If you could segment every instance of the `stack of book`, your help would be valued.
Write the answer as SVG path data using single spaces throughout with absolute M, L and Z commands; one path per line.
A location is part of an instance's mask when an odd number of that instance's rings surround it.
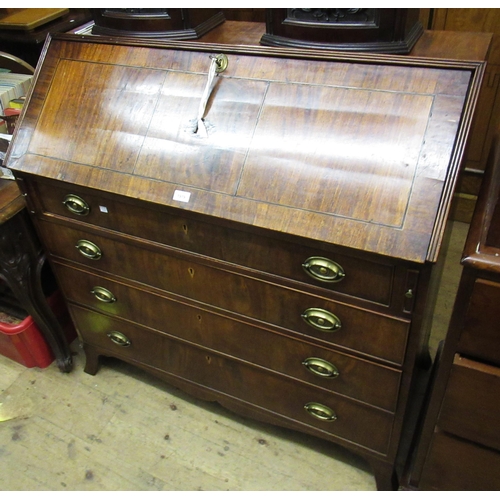
M 26 95 L 31 85 L 33 79 L 33 75 L 20 74 L 5 72 L 0 72 L 0 113 L 4 114 L 5 109 L 10 107 L 10 102 L 21 97 Z
M 16 122 L 23 104 L 23 98 L 27 93 L 33 79 L 33 75 L 29 75 L 6 72 L 0 72 L 0 132 L 12 134 Z

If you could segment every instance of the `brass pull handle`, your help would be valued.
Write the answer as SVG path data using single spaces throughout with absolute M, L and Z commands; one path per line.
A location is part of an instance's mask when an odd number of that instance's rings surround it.
M 111 341 L 118 345 L 122 347 L 127 347 L 131 345 L 131 341 L 123 334 L 120 332 L 116 331 L 112 331 L 108 333 L 107 334 L 107 335 Z
M 336 366 L 329 362 L 325 360 L 318 358 L 312 357 L 304 360 L 302 363 L 309 371 L 318 376 L 325 378 L 334 378 L 339 376 L 339 372 Z
M 342 325 L 340 319 L 334 314 L 327 311 L 323 309 L 317 308 L 308 308 L 301 316 L 305 322 L 311 326 L 317 329 L 322 331 L 333 332 L 338 331 Z
M 68 210 L 72 213 L 81 216 L 89 215 L 88 214 L 90 211 L 90 206 L 83 199 L 76 195 L 70 194 L 64 197 L 63 203 Z
M 302 265 L 306 273 L 310 276 L 319 281 L 330 283 L 340 282 L 345 276 L 344 268 L 337 263 L 329 259 L 320 257 L 309 257 Z
M 106 288 L 99 286 L 95 286 L 91 291 L 95 298 L 100 301 L 106 303 L 112 303 L 117 301 L 117 300 L 113 293 L 106 289 Z
M 98 246 L 91 242 L 87 240 L 79 240 L 76 245 L 76 247 L 81 254 L 85 257 L 94 260 L 98 260 L 102 257 L 102 253 Z
M 304 405 L 304 409 L 312 416 L 320 420 L 325 421 L 334 421 L 337 419 L 337 415 L 335 413 L 332 409 L 320 403 L 311 402 Z

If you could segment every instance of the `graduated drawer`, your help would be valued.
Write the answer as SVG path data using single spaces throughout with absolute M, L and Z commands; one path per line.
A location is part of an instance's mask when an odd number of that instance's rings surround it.
M 132 287 L 63 265 L 54 265 L 61 286 L 69 300 L 164 332 L 196 344 L 273 370 L 323 388 L 395 412 L 401 375 L 400 371 L 313 344 L 301 341 L 215 313 Z
M 128 203 L 125 198 L 109 197 L 100 192 L 63 184 L 48 184 L 36 182 L 35 186 L 43 212 L 55 214 L 174 247 L 309 284 L 386 305 L 390 304 L 395 268 L 374 257 L 370 260 L 354 257 L 352 252 L 345 254 L 332 251 L 325 251 L 303 245 L 294 244 L 233 225 L 229 227 L 187 217 L 185 211 L 177 211 L 142 202 Z M 77 196 L 89 207 L 84 215 L 73 214 L 63 202 L 69 195 Z M 336 265 L 345 278 L 336 281 Z
M 209 261 L 189 260 L 190 256 L 172 252 L 160 254 L 160 248 L 151 249 L 147 246 L 138 246 L 71 228 L 43 222 L 41 226 L 44 234 L 44 240 L 52 254 L 90 266 L 94 269 L 120 276 L 241 315 L 274 325 L 362 353 L 399 364 L 403 362 L 409 322 L 347 305 L 234 272 L 221 269 L 200 263 Z M 96 245 L 101 253 L 97 260 L 86 258 L 76 249 L 77 242 L 83 239 Z
M 468 491 L 495 491 L 500 490 L 500 453 L 465 440 L 459 439 L 442 432 L 435 432 L 419 483 L 419 490 Z
M 481 444 L 500 450 L 500 368 L 469 360 L 456 354 L 440 412 L 438 424 L 445 431 Z
M 499 316 L 498 306 L 500 303 L 500 283 L 482 279 L 477 279 L 474 284 L 458 346 L 458 351 L 470 357 L 485 360 L 500 365 L 500 339 Z
M 323 433 L 356 443 L 381 453 L 386 453 L 393 421 L 392 414 L 296 381 L 272 372 L 263 370 L 230 358 L 218 355 L 200 348 L 177 341 L 157 332 L 71 305 L 71 311 L 84 342 L 100 349 L 103 354 L 154 367 L 174 376 L 277 414 L 303 426 L 319 430 Z M 304 406 L 310 403 L 322 405 L 319 409 L 311 407 L 308 412 Z M 116 341 L 125 342 L 125 336 L 130 345 L 116 345 Z M 314 416 L 314 414 L 329 418 L 324 420 Z M 109 333 L 115 340 L 110 340 Z

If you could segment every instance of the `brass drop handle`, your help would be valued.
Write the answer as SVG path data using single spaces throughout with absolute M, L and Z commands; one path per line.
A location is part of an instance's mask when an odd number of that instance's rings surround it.
M 87 240 L 81 240 L 77 241 L 76 247 L 81 254 L 85 257 L 94 260 L 99 260 L 102 255 L 100 248 L 95 244 Z
M 108 333 L 107 334 L 107 335 L 111 341 L 118 345 L 122 347 L 127 347 L 131 345 L 131 341 L 123 334 L 120 332 L 116 331 L 112 331 Z
M 338 418 L 334 411 L 330 408 L 322 404 L 314 402 L 311 402 L 304 405 L 304 409 L 312 416 L 320 420 L 325 421 L 334 421 Z
M 301 316 L 307 324 L 319 330 L 329 332 L 334 332 L 339 330 L 342 325 L 340 319 L 334 314 L 327 311 L 323 309 L 317 308 L 307 308 Z
M 106 289 L 106 288 L 100 286 L 96 286 L 92 288 L 91 292 L 97 300 L 98 300 L 105 303 L 112 303 L 117 301 L 117 300 L 113 293 Z
M 68 210 L 75 215 L 84 216 L 88 215 L 90 211 L 90 207 L 80 196 L 69 194 L 64 197 L 63 203 Z
M 312 357 L 305 359 L 302 363 L 305 367 L 308 370 L 315 375 L 325 378 L 334 378 L 339 376 L 339 372 L 336 366 L 329 362 L 320 358 Z
M 341 281 L 345 276 L 345 272 L 341 265 L 327 258 L 313 256 L 306 259 L 302 266 L 306 273 L 313 278 L 321 282 L 334 283 Z

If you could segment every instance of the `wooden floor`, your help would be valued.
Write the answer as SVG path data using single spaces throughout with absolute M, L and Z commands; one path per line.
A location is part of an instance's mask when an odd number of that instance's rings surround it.
M 314 438 L 239 417 L 214 404 L 197 401 L 134 368 L 115 360 L 108 360 L 95 377 L 83 373 L 84 355 L 77 340 L 72 346 L 75 353 L 75 369 L 69 374 L 60 373 L 54 363 L 46 369 L 27 369 L 0 355 L 0 490 L 75 491 L 90 490 L 151 491 L 160 490 L 183 491 L 201 490 L 220 491 L 280 491 L 375 490 L 375 481 L 370 469 L 364 461 L 341 448 Z M 431 339 L 431 353 L 435 353 L 438 342 L 444 337 L 460 272 L 459 262 L 468 226 L 463 223 L 454 223 Z

